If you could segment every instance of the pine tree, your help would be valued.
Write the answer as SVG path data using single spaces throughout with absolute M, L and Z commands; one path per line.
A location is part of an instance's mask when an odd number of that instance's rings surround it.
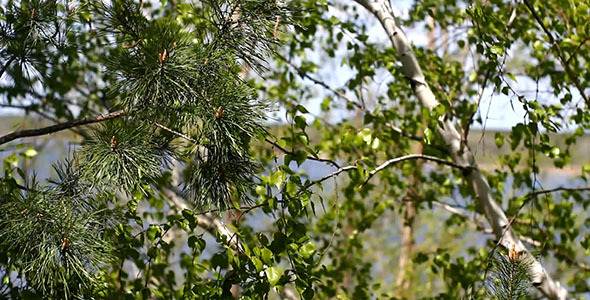
M 68 57 L 88 55 L 75 61 L 93 67 L 95 76 L 89 80 L 107 80 L 103 84 L 110 87 L 104 103 L 118 118 L 103 122 L 84 134 L 86 138 L 68 161 L 55 166 L 57 177 L 44 185 L 32 177 L 25 186 L 18 185 L 12 174 L 13 168 L 6 168 L 0 199 L 0 272 L 6 280 L 15 280 L 5 296 L 15 298 L 33 295 L 54 299 L 89 298 L 107 293 L 104 286 L 105 269 L 117 259 L 114 254 L 115 242 L 108 234 L 130 217 L 132 209 L 125 213 L 120 205 L 138 193 L 147 195 L 174 160 L 185 162 L 183 192 L 201 209 L 225 209 L 248 201 L 259 166 L 248 152 L 250 140 L 268 135 L 263 125 L 269 105 L 238 75 L 241 65 L 246 64 L 259 71 L 265 68 L 276 44 L 278 22 L 289 23 L 292 10 L 281 2 L 253 0 L 209 0 L 190 8 L 206 16 L 192 28 L 183 27 L 173 16 L 152 11 L 154 18 L 148 19 L 143 13 L 143 2 L 121 1 L 84 1 L 75 6 L 67 1 L 54 0 L 8 1 L 0 28 L 1 56 L 8 58 L 2 72 L 10 75 L 16 93 L 42 85 L 46 91 L 60 92 L 50 74 L 57 68 L 75 68 L 76 64 L 67 62 Z M 107 48 L 97 52 L 86 48 L 89 43 Z

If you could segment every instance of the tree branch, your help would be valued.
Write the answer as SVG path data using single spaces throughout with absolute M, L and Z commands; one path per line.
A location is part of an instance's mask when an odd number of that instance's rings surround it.
M 97 116 L 84 118 L 67 122 L 57 124 L 37 129 L 33 129 L 17 131 L 11 133 L 0 137 L 0 145 L 11 141 L 17 139 L 27 137 L 39 136 L 53 133 L 68 129 L 75 127 L 104 121 L 117 118 L 126 114 L 127 113 L 123 110 L 113 112 Z
M 357 108 L 361 110 L 368 115 L 377 118 L 374 114 L 365 107 L 357 102 L 348 97 L 346 94 L 331 87 L 323 81 L 313 77 L 309 75 L 284 57 L 279 55 L 279 58 L 296 70 L 300 77 L 308 79 L 314 83 L 321 86 L 335 94 L 338 97 L 344 100 Z M 384 125 L 395 132 L 405 137 L 419 142 L 423 142 L 423 138 L 412 134 L 388 122 L 385 122 Z M 435 145 L 427 145 L 441 151 L 446 152 L 446 149 L 439 147 Z
M 309 156 L 305 157 L 309 160 L 312 160 L 327 163 L 332 165 L 337 168 L 340 168 L 339 164 L 338 164 L 334 161 L 330 159 L 325 159 L 317 157 L 311 156 Z M 292 155 L 294 154 L 293 152 L 286 149 L 278 144 L 279 143 L 274 142 L 267 138 L 264 140 L 286 154 Z
M 527 7 L 533 16 L 536 21 L 547 35 L 551 44 L 552 48 L 554 48 L 559 59 L 565 71 L 576 87 L 584 100 L 588 108 L 590 108 L 590 98 L 585 94 L 584 89 L 581 85 L 577 77 L 573 72 L 569 66 L 568 62 L 565 57 L 559 45 L 549 30 L 545 25 L 533 7 L 528 0 L 523 0 L 523 2 Z
M 527 194 L 526 198 L 531 198 L 538 195 L 551 193 L 559 191 L 590 191 L 590 186 L 586 187 L 571 188 L 565 187 L 559 187 L 551 189 L 545 190 L 540 190 L 532 192 L 528 194 Z
M 155 126 L 166 131 L 193 143 L 195 144 L 199 144 L 200 143 L 196 140 L 185 134 L 175 130 L 169 128 L 165 126 L 155 122 L 147 121 Z
M 421 159 L 435 162 L 456 168 L 457 168 L 463 171 L 467 171 L 472 167 L 468 166 L 462 166 L 447 160 L 436 157 L 426 155 L 422 154 L 412 154 L 404 156 L 395 158 L 388 160 L 370 172 L 367 178 L 361 186 L 363 188 L 374 175 L 390 166 L 390 165 L 407 160 L 416 159 Z
M 0 107 L 12 108 L 24 110 L 26 115 L 30 112 L 33 112 L 44 118 L 53 122 L 58 123 L 57 119 L 39 110 L 35 109 L 36 108 L 40 107 L 40 105 L 38 104 L 26 105 L 27 106 L 22 105 L 4 104 L 0 104 Z M 81 131 L 74 128 L 69 128 L 69 130 L 81 136 L 86 138 L 87 137 L 85 133 Z
M 435 200 L 436 201 L 432 201 L 433 204 L 442 208 L 453 214 L 460 216 L 474 224 L 476 228 L 486 233 L 493 234 L 493 230 L 490 228 L 485 228 L 484 224 L 474 216 L 471 216 L 462 210 L 445 203 L 440 202 Z M 575 265 L 579 268 L 586 271 L 590 271 L 590 265 L 583 262 L 577 261 L 569 255 L 559 250 L 558 248 L 552 247 L 550 250 L 556 255 L 563 257 L 568 263 Z M 576 188 L 559 187 L 554 189 L 537 191 L 529 193 L 524 197 L 529 198 L 537 195 L 550 193 L 558 191 L 586 191 L 590 190 L 590 187 Z M 520 234 L 519 239 L 526 243 L 527 243 L 536 247 L 542 247 L 543 243 L 527 236 L 521 235 Z M 517 221 L 520 219 L 515 219 L 513 220 Z

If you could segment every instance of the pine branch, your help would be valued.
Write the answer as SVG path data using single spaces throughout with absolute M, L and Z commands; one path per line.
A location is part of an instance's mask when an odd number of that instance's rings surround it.
M 17 131 L 11 133 L 0 137 L 0 145 L 7 143 L 16 139 L 28 137 L 40 136 L 57 132 L 79 126 L 95 123 L 102 122 L 108 120 L 114 119 L 122 116 L 126 114 L 126 111 L 122 110 L 117 111 L 92 117 L 88 117 L 76 120 L 61 123 L 41 128 Z

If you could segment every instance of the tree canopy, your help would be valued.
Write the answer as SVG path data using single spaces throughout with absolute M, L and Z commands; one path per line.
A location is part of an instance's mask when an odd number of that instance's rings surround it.
M 367 0 L 344 1 L 214 0 L 191 1 L 7 0 L 0 7 L 0 107 L 24 112 L 25 122 L 16 128 L 0 123 L 0 157 L 3 161 L 0 196 L 0 299 L 533 299 L 584 299 L 590 295 L 590 139 L 590 2 L 569 0 L 405 1 Z

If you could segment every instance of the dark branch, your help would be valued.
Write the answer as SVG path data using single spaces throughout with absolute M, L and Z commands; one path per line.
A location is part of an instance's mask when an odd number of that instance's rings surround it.
M 39 136 L 53 133 L 68 129 L 75 127 L 104 121 L 117 118 L 126 114 L 126 111 L 122 110 L 117 111 L 102 115 L 92 117 L 88 117 L 80 119 L 53 125 L 37 129 L 33 129 L 17 131 L 11 133 L 0 137 L 0 145 L 11 141 L 17 139 L 27 137 Z
M 559 187 L 551 189 L 545 190 L 541 190 L 532 192 L 526 195 L 526 198 L 531 198 L 538 195 L 551 193 L 561 191 L 590 191 L 590 186 L 586 187 L 573 188 L 563 187 Z

